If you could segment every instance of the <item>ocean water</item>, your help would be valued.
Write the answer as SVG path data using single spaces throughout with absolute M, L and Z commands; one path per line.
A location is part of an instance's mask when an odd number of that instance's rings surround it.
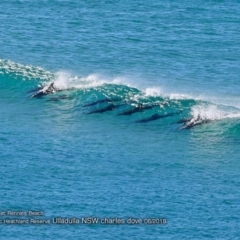
M 183 1 L 175 0 L 157 1 L 149 0 L 119 1 L 35 0 L 1 0 L 0 5 L 0 170 L 1 177 L 0 188 L 0 217 L 1 239 L 221 239 L 239 239 L 240 216 L 239 170 L 240 120 L 239 74 L 240 60 L 240 3 L 236 1 Z M 36 88 L 48 86 L 52 82 L 59 91 L 39 98 L 31 97 L 37 92 Z M 28 220 L 35 219 L 49 220 L 50 224 L 28 224 L 6 223 L 6 219 Z M 187 118 L 196 120 L 200 117 L 204 123 L 188 129 L 180 121 Z M 9 212 L 43 211 L 45 216 L 11 216 Z M 53 223 L 55 218 L 66 219 L 79 219 L 79 223 L 71 224 Z M 123 219 L 124 223 L 102 224 L 101 220 L 106 219 Z M 151 107 L 128 115 L 129 110 L 136 108 L 140 104 Z M 146 224 L 145 219 L 167 219 L 161 224 Z M 94 217 L 99 219 L 98 223 L 83 223 L 83 217 Z M 129 224 L 129 218 L 137 219 L 138 223 Z M 111 111 L 104 111 L 110 106 Z

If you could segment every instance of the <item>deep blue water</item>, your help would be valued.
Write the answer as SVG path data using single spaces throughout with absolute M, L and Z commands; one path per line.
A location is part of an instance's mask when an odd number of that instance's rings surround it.
M 0 224 L 2 239 L 132 239 L 239 239 L 240 212 L 239 173 L 240 116 L 239 77 L 240 55 L 240 3 L 236 1 L 143 1 L 99 1 L 55 0 L 51 1 L 1 0 L 0 7 L 0 171 L 1 176 L 0 191 L 0 211 L 45 211 L 44 219 L 75 217 L 122 218 L 167 218 L 167 224 L 140 225 L 118 224 L 34 225 Z M 32 98 L 36 88 L 47 86 L 50 82 L 60 91 L 40 98 Z M 196 119 L 200 118 L 207 123 L 183 130 L 184 123 L 177 123 L 184 118 Z M 140 105 L 153 107 L 128 115 L 123 113 Z M 110 106 L 114 109 L 101 113 L 96 112 Z M 150 121 L 152 116 L 159 116 L 155 121 Z M 0 215 L 0 220 L 7 218 Z M 108 99 L 113 102 L 102 101 Z

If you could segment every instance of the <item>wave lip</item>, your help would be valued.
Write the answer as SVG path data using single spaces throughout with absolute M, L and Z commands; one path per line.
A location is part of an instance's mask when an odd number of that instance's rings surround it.
M 54 75 L 54 74 L 49 71 L 47 71 L 42 68 L 29 65 L 25 65 L 13 62 L 9 60 L 6 60 L 0 59 L 0 75 L 8 75 L 14 78 L 20 77 L 22 81 L 23 80 L 28 80 L 37 79 L 41 81 L 46 81 L 51 79 Z

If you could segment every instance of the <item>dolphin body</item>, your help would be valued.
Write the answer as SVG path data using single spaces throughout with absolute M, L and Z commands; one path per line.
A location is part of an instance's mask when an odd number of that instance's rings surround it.
M 159 114 L 153 114 L 151 117 L 143 119 L 136 121 L 134 122 L 137 123 L 146 123 L 157 120 L 159 119 L 168 117 L 173 116 L 180 113 L 176 112 L 174 113 L 170 113 L 161 115 Z
M 32 95 L 31 98 L 39 98 L 45 95 L 47 95 L 51 94 L 58 91 L 57 90 L 55 87 L 53 82 L 49 84 L 49 85 L 39 89 L 40 88 L 35 89 L 38 91 Z
M 121 100 L 118 98 L 106 98 L 104 99 L 98 100 L 94 102 L 87 104 L 83 105 L 83 107 L 88 107 L 103 103 L 117 102 Z
M 205 120 L 191 121 L 185 123 L 181 128 L 182 129 L 190 129 L 196 126 L 204 124 L 209 123 L 212 121 L 208 119 Z
M 109 111 L 111 111 L 116 108 L 116 105 L 112 104 L 110 105 L 107 106 L 107 107 L 95 110 L 92 111 L 87 113 L 87 114 L 102 113 Z
M 177 123 L 184 123 L 181 128 L 182 129 L 190 129 L 196 126 L 204 124 L 211 122 L 211 120 L 209 119 L 202 119 L 199 114 L 198 117 L 195 119 L 196 118 L 186 119 L 181 120 Z
M 142 112 L 146 110 L 153 109 L 154 107 L 166 105 L 166 103 L 164 102 L 162 103 L 154 103 L 150 105 L 144 105 L 141 103 L 139 103 L 137 107 L 131 109 L 124 112 L 117 114 L 120 115 L 131 115 L 135 113 Z
M 140 104 L 138 106 L 134 108 L 118 114 L 119 115 L 131 115 L 135 113 L 141 112 L 145 110 L 151 109 L 155 106 L 154 105 L 142 106 L 144 105 Z

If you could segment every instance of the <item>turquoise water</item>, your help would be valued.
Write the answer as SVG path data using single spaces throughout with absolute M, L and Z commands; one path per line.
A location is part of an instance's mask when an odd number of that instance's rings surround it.
M 239 188 L 240 100 L 239 96 L 240 36 L 240 4 L 236 1 L 167 1 L 163 2 L 149 1 L 101 1 L 97 2 L 72 0 L 36 1 L 18 0 L 0 2 L 0 113 L 1 118 L 0 137 L 1 211 L 43 211 L 45 215 L 40 219 L 96 217 L 100 219 L 105 218 L 135 219 L 163 218 L 167 220 L 167 224 L 76 224 L 72 225 L 64 224 L 0 224 L 2 239 L 131 239 L 239 239 L 239 221 L 240 199 Z M 61 91 L 39 98 L 31 98 L 34 89 L 45 86 L 52 82 Z M 186 118 L 199 118 L 209 122 L 186 130 L 179 121 Z M 120 115 L 141 104 L 152 108 L 129 115 Z M 102 113 L 93 113 L 112 104 L 115 109 Z M 115 99 L 114 103 L 104 102 L 89 106 L 85 105 L 105 99 Z M 144 123 L 156 114 L 162 118 Z M 2 221 L 7 216 L 0 216 Z

